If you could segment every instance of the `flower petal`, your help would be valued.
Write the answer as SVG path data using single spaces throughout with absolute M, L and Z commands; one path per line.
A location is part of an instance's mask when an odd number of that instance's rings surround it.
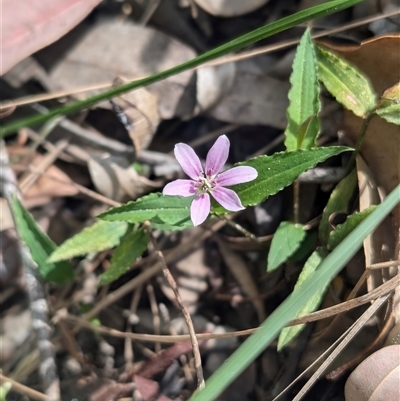
M 192 179 L 197 180 L 203 170 L 201 163 L 199 158 L 194 151 L 189 145 L 182 143 L 175 144 L 174 153 L 177 160 L 181 166 L 183 171 Z
M 212 176 L 218 174 L 225 164 L 228 158 L 230 145 L 230 142 L 226 135 L 221 135 L 216 141 L 209 151 L 206 158 L 205 172 L 207 176 Z
M 216 187 L 211 193 L 214 198 L 219 203 L 226 209 L 230 211 L 236 211 L 243 210 L 244 208 L 237 194 L 232 190 L 222 187 Z
M 194 226 L 197 226 L 204 222 L 208 216 L 211 208 L 210 199 L 209 195 L 207 193 L 203 193 L 195 197 L 195 198 L 191 204 L 190 211 L 190 215 Z
M 251 181 L 258 177 L 258 171 L 254 168 L 249 166 L 237 166 L 239 167 L 234 167 L 226 171 L 219 174 L 217 178 L 217 183 L 222 186 L 227 186 L 234 185 Z
M 196 190 L 195 182 L 191 180 L 190 180 L 179 179 L 169 183 L 164 187 L 163 191 L 163 195 L 174 195 L 186 197 L 191 196 L 195 194 L 197 189 Z

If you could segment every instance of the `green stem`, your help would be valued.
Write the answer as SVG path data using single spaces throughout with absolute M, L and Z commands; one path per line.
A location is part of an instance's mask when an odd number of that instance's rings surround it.
M 347 167 L 345 176 L 347 176 L 353 169 L 355 164 L 356 158 L 359 153 L 369 125 L 370 120 L 375 116 L 375 112 L 370 112 L 363 121 L 355 148 L 354 152 L 353 152 L 348 164 Z
M 75 102 L 50 110 L 46 115 L 35 115 L 15 121 L 0 127 L 0 138 L 7 136 L 15 132 L 22 127 L 30 126 L 43 123 L 52 117 L 70 114 L 92 106 L 100 102 L 122 94 L 135 89 L 154 83 L 190 69 L 197 67 L 205 63 L 259 41 L 280 32 L 312 19 L 332 14 L 362 2 L 363 0 L 331 0 L 331 1 L 306 9 L 259 28 L 225 44 L 215 48 L 195 58 L 170 69 L 155 74 L 149 77 L 137 80 L 118 86 L 99 94 L 84 100 Z
M 226 221 L 226 223 L 239 232 L 244 236 L 256 242 L 257 243 L 259 243 L 259 240 L 256 235 L 255 235 L 243 227 L 239 224 L 229 219 L 224 216 L 219 216 L 220 219 L 224 221 Z

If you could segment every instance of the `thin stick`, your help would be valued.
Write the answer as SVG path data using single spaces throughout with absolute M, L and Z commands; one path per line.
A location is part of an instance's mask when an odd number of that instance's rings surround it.
M 312 322 L 336 315 L 357 307 L 386 295 L 394 290 L 400 284 L 400 274 L 399 274 L 387 282 L 369 293 L 344 303 L 330 307 L 292 320 L 285 326 L 290 326 Z M 150 342 L 172 343 L 190 341 L 190 335 L 160 335 L 144 334 L 123 332 L 100 325 L 94 325 L 83 318 L 67 314 L 60 310 L 54 320 L 61 319 L 69 321 L 76 326 L 84 327 L 103 334 L 120 338 L 128 338 L 132 340 Z M 201 340 L 220 339 L 252 335 L 259 328 L 252 328 L 245 330 L 217 334 L 215 333 L 201 333 L 197 334 L 197 338 Z
M 84 315 L 84 318 L 88 320 L 96 316 L 99 312 L 135 289 L 160 271 L 162 267 L 159 263 L 157 263 L 150 267 L 146 267 L 141 274 L 112 292 L 108 294 L 102 300 L 98 302 L 94 308 Z M 227 221 L 217 221 L 211 228 L 206 231 L 202 231 L 195 235 L 194 235 L 184 242 L 172 252 L 166 254 L 165 259 L 167 263 L 171 263 L 182 258 L 193 250 L 200 243 L 212 235 L 225 225 Z M 135 263 L 132 269 L 144 265 L 145 260 L 149 262 L 155 260 L 156 256 L 157 255 L 151 254 L 148 258 L 142 259 Z
M 147 25 L 147 24 L 158 7 L 160 3 L 161 0 L 150 0 L 147 4 L 146 8 L 142 14 L 139 20 L 139 24 L 144 26 Z
M 68 140 L 60 140 L 57 144 L 52 152 L 48 153 L 40 162 L 39 166 L 35 166 L 35 170 L 39 171 L 36 173 L 29 173 L 24 176 L 19 183 L 19 187 L 22 193 L 26 193 L 28 190 L 36 181 L 40 176 L 40 174 L 46 171 L 56 160 L 59 156 L 62 151 L 66 148 L 68 144 Z
M 256 235 L 255 235 L 243 227 L 239 224 L 229 219 L 228 220 L 226 216 L 219 216 L 220 219 L 224 221 L 233 228 L 239 232 L 246 237 L 258 243 L 260 242 Z
M 161 325 L 160 312 L 157 303 L 155 295 L 153 286 L 149 283 L 146 287 L 147 292 L 150 304 L 150 308 L 153 316 L 153 323 L 154 333 L 158 335 L 159 334 L 161 334 Z M 157 353 L 161 351 L 161 344 L 159 343 L 155 343 L 154 347 L 155 349 L 156 354 Z
M 332 362 L 343 350 L 365 324 L 376 312 L 387 300 L 391 296 L 388 293 L 387 295 L 376 300 L 361 316 L 357 321 L 353 328 L 349 332 L 346 337 L 310 378 L 293 400 L 294 401 L 300 401 L 304 395 L 308 392 L 312 385 L 322 374 Z
M 104 82 L 91 86 L 79 87 L 77 88 L 55 92 L 28 96 L 13 100 L 8 100 L 0 103 L 0 112 L 5 109 L 52 99 L 60 98 L 80 93 L 88 92 L 100 89 L 112 88 L 113 84 L 112 82 Z M 288 41 L 283 41 L 279 43 L 262 47 L 235 55 L 231 55 L 222 57 L 215 61 L 206 63 L 193 69 L 203 68 L 207 66 L 218 65 L 249 58 L 259 55 L 281 50 L 295 45 L 299 43 L 300 38 Z M 380 14 L 358 20 L 345 25 L 318 33 L 312 35 L 312 38 L 315 39 L 328 36 L 348 30 L 379 20 L 392 17 L 398 15 L 400 12 L 398 9 L 387 13 Z M 139 77 L 131 77 L 132 80 L 143 78 L 143 76 Z M 189 1 L 193 4 L 192 0 Z
M 218 59 L 205 63 L 200 67 L 211 66 L 216 66 L 245 59 L 264 54 L 280 50 L 297 45 L 301 39 L 299 38 L 285 41 L 279 43 L 261 47 L 248 51 L 244 51 L 238 54 L 229 55 L 221 57 Z M 387 13 L 365 18 L 334 28 L 313 34 L 311 39 L 316 39 L 335 34 L 364 25 L 371 22 L 394 16 L 400 14 L 400 10 L 398 9 Z
M 116 290 L 110 293 L 99 302 L 96 305 L 96 306 L 87 313 L 83 315 L 83 318 L 89 320 L 96 316 L 99 312 L 115 302 L 135 289 L 142 285 L 148 280 L 160 271 L 162 267 L 159 262 L 151 267 L 144 269 L 142 273 L 127 283 L 123 285 Z
M 130 308 L 128 313 L 129 313 L 127 320 L 127 329 L 126 327 L 127 332 L 132 332 L 132 325 L 130 317 L 131 314 L 136 314 L 138 305 L 142 294 L 143 286 L 140 286 L 134 293 L 134 295 L 132 296 Z M 131 341 L 129 338 L 125 338 L 124 356 L 125 360 L 125 369 L 128 370 L 132 368 L 134 359 L 134 354 Z
M 3 382 L 8 382 L 12 384 L 12 390 L 33 399 L 40 401 L 49 401 L 52 399 L 51 398 L 44 394 L 31 388 L 24 385 L 12 379 L 5 376 L 0 373 L 0 382 L 5 383 Z
M 346 177 L 352 171 L 355 165 L 356 158 L 359 153 L 364 139 L 367 132 L 368 127 L 371 120 L 375 115 L 372 112 L 366 116 L 363 120 L 358 137 L 354 152 L 353 151 L 350 159 L 347 165 L 347 167 L 345 175 Z
M 180 294 L 176 283 L 172 275 L 167 266 L 166 261 L 162 252 L 158 247 L 151 230 L 150 224 L 147 220 L 144 225 L 153 247 L 153 252 L 157 255 L 160 262 L 162 266 L 163 273 L 174 293 L 177 302 L 181 310 L 187 324 L 192 345 L 194 360 L 195 367 L 197 378 L 197 388 L 200 389 L 204 388 L 205 384 L 198 342 L 195 331 L 193 323 L 190 315 L 184 305 L 183 300 Z
M 367 269 L 373 270 L 376 269 L 386 268 L 395 267 L 400 265 L 400 260 L 392 260 L 390 261 L 383 262 L 377 263 L 375 263 L 370 266 L 367 266 Z
M 382 329 L 378 334 L 376 338 L 364 349 L 360 352 L 353 358 L 325 376 L 329 380 L 335 381 L 344 375 L 346 371 L 347 371 L 356 365 L 362 360 L 371 352 L 372 352 L 379 343 L 384 339 L 385 339 L 393 325 L 394 321 L 393 308 L 393 298 L 391 298 L 389 302 L 390 304 L 389 308 L 391 311 Z

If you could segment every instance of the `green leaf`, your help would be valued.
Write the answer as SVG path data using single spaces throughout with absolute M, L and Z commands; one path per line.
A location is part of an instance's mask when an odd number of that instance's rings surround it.
M 359 250 L 365 238 L 376 229 L 379 224 L 387 217 L 394 207 L 400 203 L 400 184 L 389 195 L 377 209 L 349 234 L 349 236 L 332 251 L 321 264 L 313 276 L 304 282 L 302 290 L 292 294 L 271 313 L 266 321 L 261 324 L 258 330 L 244 341 L 241 345 L 222 365 L 207 381 L 204 388 L 195 392 L 188 401 L 208 401 L 217 399 L 220 393 L 227 387 L 271 344 L 284 326 L 297 315 L 316 288 L 326 287 L 330 282 Z
M 321 242 L 325 245 L 327 244 L 329 238 L 329 234 L 331 230 L 329 220 L 330 214 L 337 212 L 347 212 L 349 203 L 353 197 L 357 184 L 357 177 L 356 170 L 353 170 L 350 174 L 345 177 L 340 181 L 332 192 L 327 204 L 322 214 L 321 221 L 319 227 L 319 237 Z
M 305 282 L 314 275 L 317 268 L 326 257 L 328 255 L 328 251 L 324 248 L 320 248 L 313 252 L 305 264 L 302 271 L 299 276 L 293 291 L 293 295 L 297 292 L 302 291 L 302 287 Z M 295 317 L 300 317 L 308 314 L 316 310 L 320 304 L 322 299 L 329 284 L 328 282 L 326 285 L 315 289 L 311 295 L 310 293 L 307 301 L 298 312 Z M 277 348 L 279 351 L 291 342 L 304 328 L 305 324 L 302 324 L 283 328 L 279 336 Z
M 375 108 L 376 102 L 376 95 L 372 86 L 367 78 L 352 65 L 327 49 L 320 46 L 316 46 L 317 52 L 319 72 L 319 77 L 327 89 L 346 109 L 350 110 L 357 116 L 364 118 Z
M 136 231 L 132 229 L 125 235 L 120 244 L 115 250 L 111 259 L 111 264 L 107 271 L 101 275 L 100 282 L 100 286 L 114 281 L 129 270 L 132 265 L 136 260 L 146 250 L 148 242 L 148 237 L 145 231 L 142 228 Z
M 319 133 L 320 129 L 320 121 L 317 115 L 312 115 L 301 125 L 297 134 L 297 149 L 309 149 L 316 146 L 316 139 Z
M 349 233 L 355 229 L 362 221 L 376 209 L 376 205 L 372 205 L 366 209 L 361 212 L 356 212 L 351 215 L 347 217 L 344 223 L 338 225 L 334 230 L 330 232 L 328 243 L 328 249 L 332 250 L 349 235 Z
M 270 272 L 276 269 L 298 250 L 306 235 L 306 231 L 304 230 L 303 226 L 289 222 L 283 220 L 274 234 L 268 256 L 267 272 Z
M 183 220 L 173 224 L 161 222 L 163 221 L 157 218 L 157 217 L 151 220 L 150 222 L 152 229 L 162 231 L 180 231 L 184 230 L 188 228 L 192 228 L 193 224 L 188 214 L 187 218 Z
M 352 149 L 345 147 L 328 147 L 324 148 L 315 148 L 307 150 L 298 150 L 290 152 L 275 153 L 271 156 L 260 156 L 237 165 L 248 165 L 257 169 L 258 173 L 257 179 L 249 183 L 237 185 L 232 187 L 238 194 L 244 206 L 259 204 L 269 196 L 276 193 L 293 182 L 301 173 L 332 156 Z M 109 210 L 97 217 L 110 221 L 125 221 L 131 223 L 139 223 L 149 220 L 154 228 L 163 230 L 182 229 L 193 226 L 190 220 L 190 207 L 193 197 L 164 196 L 158 193 L 153 193 L 137 200 Z M 223 207 L 214 203 L 211 212 L 217 214 L 228 213 Z
M 287 110 L 288 125 L 285 131 L 285 141 L 286 149 L 290 151 L 302 148 L 305 149 L 315 146 L 315 141 L 320 129 L 319 119 L 316 118 L 312 126 L 314 129 L 309 131 L 309 136 L 305 142 L 304 140 L 299 141 L 298 134 L 301 126 L 312 116 L 317 116 L 320 110 L 321 106 L 319 98 L 319 86 L 317 70 L 317 62 L 313 43 L 311 37 L 310 29 L 306 29 L 297 48 L 293 64 L 293 71 L 290 78 L 291 88 L 289 92 L 289 106 Z
M 70 281 L 74 278 L 74 271 L 71 265 L 67 262 L 53 263 L 47 261 L 49 256 L 57 247 L 55 243 L 43 232 L 39 226 L 34 220 L 32 216 L 24 207 L 20 202 L 17 197 L 13 197 L 12 202 L 12 208 L 17 230 L 21 238 L 29 249 L 33 260 L 38 266 L 38 271 L 42 277 L 57 284 L 61 284 Z
M 307 234 L 305 238 L 302 242 L 301 246 L 289 259 L 290 262 L 295 263 L 302 261 L 308 258 L 314 249 L 318 240 L 318 234 L 315 232 L 307 232 Z
M 154 220 L 156 224 L 163 224 L 179 226 L 189 219 L 189 212 L 190 204 L 194 197 L 163 196 L 161 193 L 153 193 L 137 200 L 118 207 L 113 208 L 97 217 L 105 220 L 114 221 L 126 221 L 132 223 L 139 223 L 148 220 Z
M 128 224 L 124 222 L 109 222 L 100 220 L 95 222 L 92 226 L 87 227 L 66 241 L 53 252 L 48 260 L 50 262 L 65 260 L 75 257 L 85 255 L 92 252 L 100 252 L 114 247 L 119 244 L 121 238 L 127 230 Z
M 273 22 L 241 36 L 209 51 L 195 58 L 170 69 L 155 74 L 149 77 L 133 81 L 80 101 L 53 109 L 44 115 L 33 115 L 10 123 L 0 127 L 0 138 L 11 134 L 23 127 L 30 126 L 43 123 L 54 117 L 61 116 L 76 112 L 92 106 L 102 101 L 159 81 L 187 70 L 192 69 L 204 63 L 240 49 L 273 35 L 315 18 L 328 15 L 350 7 L 363 1 L 364 0 L 331 0 L 331 1 L 306 9 Z
M 322 147 L 305 150 L 297 150 L 289 152 L 284 152 L 276 153 L 270 156 L 260 156 L 238 164 L 254 167 L 258 172 L 258 177 L 254 180 L 250 182 L 231 187 L 239 196 L 242 202 L 243 206 L 253 206 L 262 202 L 270 196 L 278 192 L 290 184 L 302 173 L 313 167 L 317 164 L 331 157 L 352 149 L 345 147 Z M 217 206 L 211 211 L 218 214 L 227 212 L 222 206 Z
M 393 86 L 385 91 L 380 100 L 377 107 L 376 112 L 379 116 L 383 118 L 390 123 L 397 124 L 395 125 L 400 125 L 400 82 L 399 82 Z

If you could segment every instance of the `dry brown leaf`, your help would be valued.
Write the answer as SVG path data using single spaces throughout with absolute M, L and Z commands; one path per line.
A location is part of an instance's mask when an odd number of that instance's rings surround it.
M 376 91 L 380 96 L 387 89 L 400 80 L 400 35 L 394 34 L 372 39 L 364 42 L 359 46 L 342 47 L 327 45 L 333 50 L 353 64 L 369 77 Z M 391 192 L 400 182 L 400 127 L 389 123 L 378 117 L 374 117 L 369 125 L 367 133 L 362 146 L 361 153 L 364 159 L 373 173 L 378 185 L 387 193 Z M 361 127 L 361 120 L 350 112 L 346 112 L 344 124 L 346 135 L 352 143 L 356 143 Z M 396 226 L 400 226 L 400 205 L 394 211 Z
M 170 347 L 158 353 L 151 359 L 143 364 L 140 368 L 139 372 L 136 373 L 142 377 L 148 379 L 152 379 L 158 374 L 165 372 L 170 365 L 182 355 L 186 354 L 192 351 L 192 344 L 189 342 L 180 342 L 182 343 L 177 343 Z
M 24 205 L 29 209 L 43 205 L 49 202 L 55 197 L 65 197 L 77 195 L 79 192 L 71 178 L 55 165 L 51 165 L 45 171 L 44 175 L 40 175 L 24 194 Z M 39 164 L 43 160 L 43 156 L 36 154 L 35 159 L 32 163 L 33 166 Z
M 239 0 L 195 0 L 196 3 L 202 8 L 209 13 L 216 16 L 225 17 L 231 17 L 240 16 L 251 12 L 261 7 L 266 4 L 270 0 L 245 0 L 247 1 Z
M 172 269 L 180 294 L 188 311 L 193 314 L 197 309 L 199 296 L 208 289 L 207 278 L 209 270 L 204 261 L 204 248 L 202 247 L 194 251 L 187 256 L 179 260 Z M 173 291 L 166 280 L 162 279 L 161 288 L 165 295 L 173 302 L 177 299 L 176 298 Z
M 256 65 L 255 61 L 251 60 L 240 61 L 237 65 L 235 81 L 230 90 L 225 94 L 217 105 L 207 113 L 210 116 L 222 121 L 238 124 L 245 124 L 254 125 L 258 124 L 271 126 L 282 129 L 286 127 L 287 120 L 286 115 L 286 109 L 288 105 L 288 100 L 287 96 L 289 88 L 289 83 L 270 77 Z
M 160 117 L 158 111 L 158 97 L 143 88 L 139 88 L 139 89 L 116 98 L 113 101 L 115 107 L 122 111 L 121 119 L 128 119 L 125 124 L 124 124 L 133 143 L 136 153 L 138 153 L 149 145 L 152 140 L 159 123 L 160 123 Z
M 394 254 L 390 254 L 394 250 L 390 240 L 391 232 L 391 223 L 387 218 L 378 228 L 376 232 L 372 235 L 367 236 L 363 243 L 365 259 L 365 266 L 369 266 L 389 259 Z M 379 204 L 382 200 L 376 183 L 373 174 L 367 164 L 361 156 L 358 156 L 356 161 L 357 163 L 357 170 L 359 190 L 359 207 L 360 211 L 364 210 L 373 205 Z M 382 284 L 382 270 L 372 270 L 367 279 L 367 289 L 370 291 Z M 389 233 L 389 239 L 387 238 Z
M 252 302 L 257 313 L 260 323 L 264 321 L 266 317 L 264 303 L 260 296 L 257 286 L 243 258 L 237 253 L 231 250 L 224 240 L 220 239 L 217 239 L 218 246 L 224 261 L 246 295 L 252 298 Z
M 19 62 L 33 53 L 55 41 L 65 34 L 86 17 L 102 0 L 2 0 L 1 4 L 2 22 L 2 41 L 1 45 L 2 63 L 0 74 L 2 75 Z
M 51 90 L 70 89 L 76 87 L 90 86 L 107 82 L 112 83 L 117 76 L 127 80 L 138 79 L 173 67 L 195 57 L 195 52 L 184 44 L 158 31 L 131 23 L 114 20 L 103 21 L 93 26 L 77 44 L 69 50 L 65 58 L 49 73 L 53 83 Z M 175 116 L 182 116 L 192 111 L 194 106 L 184 102 L 186 88 L 193 76 L 193 72 L 187 71 L 147 87 L 147 89 L 159 98 L 158 110 L 161 118 L 171 118 Z
M 159 384 L 155 381 L 137 375 L 133 378 L 136 385 L 137 390 L 139 393 L 143 401 L 151 401 L 153 400 L 158 401 L 173 401 L 168 397 L 159 393 Z
M 199 68 L 197 71 L 196 94 L 196 105 L 194 111 L 195 114 L 199 114 L 209 109 L 217 103 L 223 95 L 227 93 L 233 86 L 236 73 L 236 67 L 235 63 L 227 63 L 217 66 L 212 66 Z

